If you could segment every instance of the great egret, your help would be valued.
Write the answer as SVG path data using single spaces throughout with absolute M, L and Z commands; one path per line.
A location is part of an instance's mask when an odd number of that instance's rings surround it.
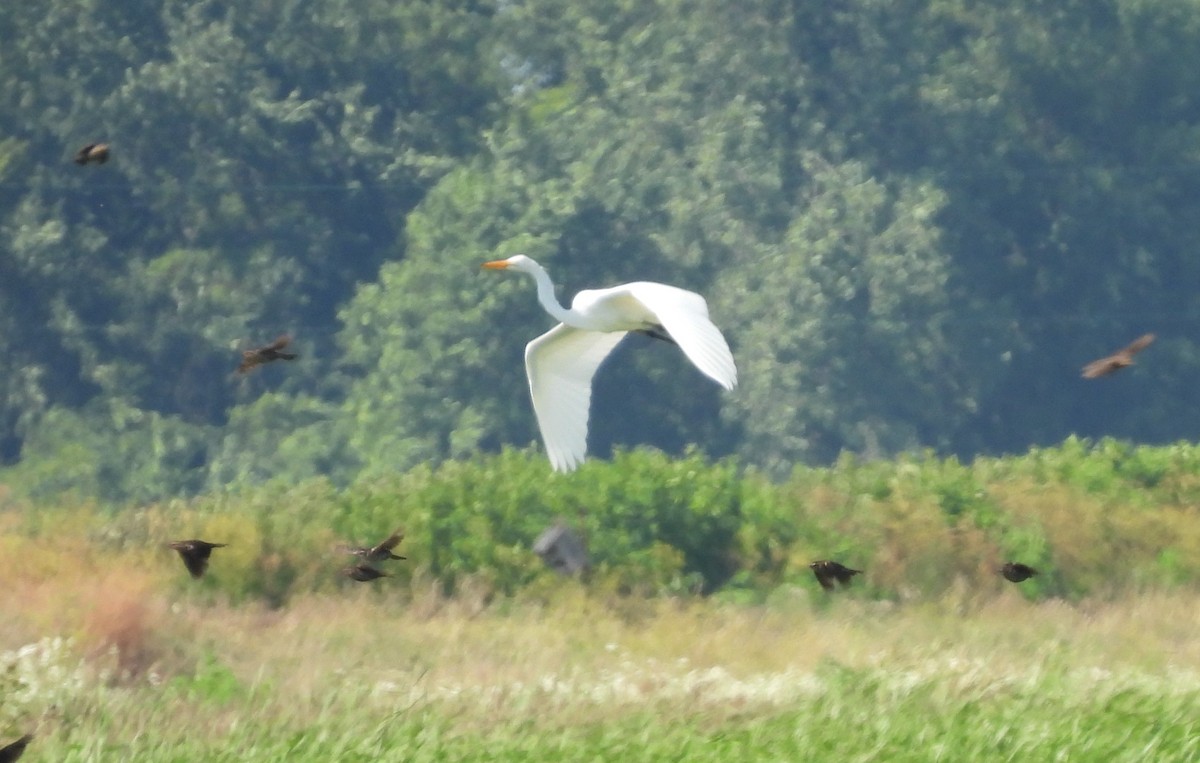
M 525 360 L 531 395 L 540 431 L 553 467 L 559 471 L 571 471 L 584 460 L 592 378 L 601 363 L 629 331 L 638 331 L 677 344 L 693 364 L 703 373 L 728 390 L 736 386 L 737 372 L 729 347 L 719 329 L 710 321 L 705 299 L 694 292 L 655 282 L 635 282 L 604 289 L 579 291 L 568 310 L 559 304 L 554 294 L 554 286 L 546 271 L 535 261 L 523 254 L 485 263 L 483 268 L 527 273 L 535 279 L 539 304 L 561 323 L 526 345 Z

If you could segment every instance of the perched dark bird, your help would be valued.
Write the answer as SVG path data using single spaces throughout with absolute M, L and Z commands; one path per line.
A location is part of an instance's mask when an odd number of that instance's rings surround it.
M 341 573 L 359 582 L 368 582 L 388 575 L 364 563 L 343 569 Z
M 278 360 L 294 360 L 298 355 L 281 351 L 291 343 L 291 336 L 283 335 L 268 345 L 243 351 L 242 360 L 237 370 L 238 373 L 244 373 L 260 365 Z
M 1134 364 L 1133 356 L 1151 344 L 1156 338 L 1152 332 L 1138 338 L 1126 347 L 1107 357 L 1090 362 L 1082 369 L 1082 377 L 1090 379 L 1108 375 Z
M 834 589 L 834 580 L 844 586 L 849 584 L 853 576 L 861 573 L 861 571 L 849 568 L 835 561 L 827 560 L 818 560 L 809 565 L 822 588 L 828 591 Z
M 386 539 L 373 547 L 358 547 L 342 546 L 341 549 L 346 552 L 361 557 L 364 565 L 392 560 L 405 560 L 406 557 L 394 554 L 393 550 L 404 538 L 404 530 L 398 529 Z
M 1038 574 L 1037 570 L 1022 563 L 1010 562 L 1006 562 L 999 571 L 1007 581 L 1017 583 L 1022 582 Z
M 178 552 L 191 576 L 195 578 L 201 578 L 207 569 L 209 558 L 213 549 L 227 546 L 223 543 L 213 543 L 196 539 L 177 541 L 169 543 L 168 547 Z
M 103 164 L 109 159 L 109 146 L 105 143 L 89 143 L 81 148 L 76 154 L 74 160 L 77 164 L 84 165 L 91 163 Z
M 25 734 L 18 740 L 0 748 L 0 763 L 11 763 L 19 759 L 23 753 L 26 747 L 32 740 L 32 734 Z

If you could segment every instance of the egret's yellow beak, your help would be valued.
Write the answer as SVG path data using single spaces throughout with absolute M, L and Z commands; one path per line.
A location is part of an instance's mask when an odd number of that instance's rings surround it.
M 496 260 L 483 263 L 481 267 L 485 269 L 505 269 L 509 267 L 507 260 Z

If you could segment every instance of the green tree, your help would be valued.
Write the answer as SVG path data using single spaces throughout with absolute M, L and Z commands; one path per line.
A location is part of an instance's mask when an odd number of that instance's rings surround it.
M 931 443 L 946 445 L 956 426 L 968 421 L 988 378 L 981 358 L 970 364 L 956 353 L 969 337 L 953 309 L 954 275 L 950 254 L 942 247 L 937 217 L 946 202 L 943 193 L 929 184 L 898 182 L 890 186 L 869 176 L 864 166 L 855 162 L 832 165 L 810 158 L 811 190 L 780 246 L 760 249 L 725 280 L 724 311 L 743 327 L 739 346 L 744 382 L 730 410 L 743 424 L 742 452 L 748 461 L 785 474 L 796 461 L 829 461 L 844 450 L 876 457 Z
M 120 9 L 52 3 L 50 9 L 14 8 L 0 12 L 0 36 L 7 52 L 0 64 L 0 138 L 4 206 L 0 224 L 0 307 L 19 320 L 5 339 L 13 369 L 0 393 L 0 458 L 32 453 L 41 414 L 58 406 L 74 412 L 91 401 L 178 419 L 205 432 L 266 390 L 282 386 L 301 413 L 311 408 L 311 396 L 337 399 L 331 383 L 336 312 L 358 282 L 373 279 L 382 261 L 404 256 L 399 240 L 406 214 L 454 163 L 473 152 L 504 94 L 499 66 L 490 54 L 491 6 L 485 2 L 404 5 L 323 0 L 300 12 L 290 3 L 150 0 Z M 305 359 L 283 376 L 270 372 L 235 383 L 228 378 L 242 347 L 294 331 Z M 98 138 L 112 142 L 112 160 L 102 167 L 75 168 L 68 159 L 79 145 Z M 104 417 L 82 413 L 77 422 L 93 422 L 99 435 L 114 436 Z

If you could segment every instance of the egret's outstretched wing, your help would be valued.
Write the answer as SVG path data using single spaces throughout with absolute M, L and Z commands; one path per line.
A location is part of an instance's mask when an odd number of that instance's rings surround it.
M 733 389 L 737 382 L 737 370 L 727 342 L 718 328 L 711 322 L 704 298 L 693 292 L 663 284 L 648 282 L 629 283 L 622 288 L 630 298 L 637 300 L 645 310 L 652 314 L 696 367 L 726 389 Z
M 592 379 L 598 367 L 625 335 L 624 331 L 608 332 L 584 331 L 560 324 L 527 344 L 525 355 L 526 366 L 532 400 L 544 444 L 554 469 L 565 472 L 573 470 L 584 460 Z

